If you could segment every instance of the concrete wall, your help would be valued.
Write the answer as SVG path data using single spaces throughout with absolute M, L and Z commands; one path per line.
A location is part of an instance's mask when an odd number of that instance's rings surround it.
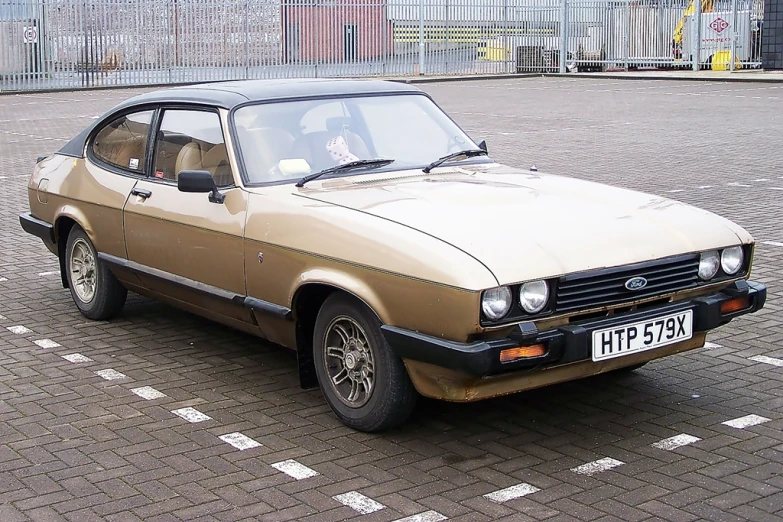
M 765 70 L 783 70 L 783 0 L 765 0 L 764 5 L 764 15 L 762 45 L 762 65 Z

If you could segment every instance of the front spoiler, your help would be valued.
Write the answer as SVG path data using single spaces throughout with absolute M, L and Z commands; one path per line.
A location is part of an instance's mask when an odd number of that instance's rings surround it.
M 520 323 L 511 336 L 502 339 L 464 343 L 454 342 L 392 326 L 382 326 L 383 335 L 391 348 L 402 359 L 420 362 L 478 377 L 483 377 L 532 368 L 544 369 L 581 361 L 591 361 L 592 331 L 688 310 L 693 310 L 693 331 L 694 337 L 727 323 L 738 316 L 754 312 L 762 308 L 766 300 L 766 287 L 759 283 L 741 280 L 717 293 L 594 320 L 581 321 L 545 331 L 539 331 L 533 323 Z M 507 362 L 500 362 L 500 352 L 505 349 L 544 343 L 548 348 L 544 355 Z M 737 297 L 747 297 L 750 305 L 746 308 L 728 313 L 721 313 L 721 304 Z M 664 349 L 652 349 L 650 355 Z

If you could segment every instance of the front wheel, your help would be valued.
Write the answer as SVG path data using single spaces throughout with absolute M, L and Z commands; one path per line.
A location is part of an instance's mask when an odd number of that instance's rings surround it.
M 89 237 L 81 227 L 74 225 L 69 234 L 66 245 L 65 254 L 65 264 L 70 291 L 73 299 L 82 314 L 89 319 L 100 320 L 106 320 L 118 314 L 123 307 L 127 296 L 127 290 L 98 258 L 97 253 Z
M 386 342 L 380 330 L 381 323 L 377 316 L 358 300 L 344 294 L 336 293 L 327 298 L 317 317 L 314 335 L 314 355 L 317 377 L 326 401 L 344 424 L 359 431 L 374 432 L 386 430 L 398 426 L 406 421 L 415 406 L 417 395 L 401 359 L 394 354 Z

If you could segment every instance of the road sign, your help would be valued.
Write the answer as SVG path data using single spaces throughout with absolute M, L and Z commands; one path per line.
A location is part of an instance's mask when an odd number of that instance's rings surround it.
M 34 44 L 38 43 L 38 28 L 35 26 L 23 26 L 23 38 L 25 44 Z

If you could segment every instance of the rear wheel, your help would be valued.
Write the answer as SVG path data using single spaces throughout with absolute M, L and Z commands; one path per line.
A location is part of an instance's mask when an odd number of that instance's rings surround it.
M 127 295 L 127 290 L 98 258 L 97 253 L 90 239 L 81 227 L 74 225 L 69 234 L 65 250 L 65 264 L 67 277 L 71 294 L 76 305 L 85 317 L 96 320 L 105 320 L 115 316 L 123 308 Z
M 317 317 L 313 342 L 316 372 L 321 389 L 327 402 L 341 421 L 349 427 L 366 432 L 382 431 L 398 426 L 407 420 L 415 405 L 417 394 L 404 367 L 402 360 L 391 351 L 380 330 L 381 323 L 377 316 L 358 300 L 347 295 L 336 293 L 327 298 Z

